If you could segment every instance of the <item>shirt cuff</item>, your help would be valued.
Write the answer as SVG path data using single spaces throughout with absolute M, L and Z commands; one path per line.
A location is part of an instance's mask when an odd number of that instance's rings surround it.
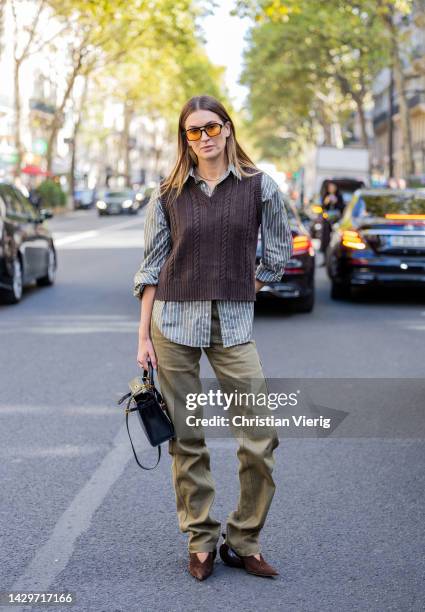
M 256 279 L 262 282 L 279 282 L 284 274 L 284 269 L 277 272 L 271 270 L 267 268 L 261 263 L 257 268 L 256 275 Z
M 136 273 L 134 279 L 133 292 L 133 296 L 139 299 L 141 299 L 144 288 L 148 285 L 158 285 L 158 280 L 157 276 L 151 273 L 147 272 L 142 273 Z

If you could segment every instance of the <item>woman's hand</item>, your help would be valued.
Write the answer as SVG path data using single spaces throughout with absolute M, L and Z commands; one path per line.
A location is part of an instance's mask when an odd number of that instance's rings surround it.
M 139 338 L 139 344 L 138 348 L 137 361 L 138 365 L 148 371 L 148 357 L 151 362 L 154 369 L 157 369 L 157 360 L 152 341 L 150 337 L 144 338 Z
M 255 279 L 255 289 L 256 293 L 267 283 L 257 280 L 259 279 Z

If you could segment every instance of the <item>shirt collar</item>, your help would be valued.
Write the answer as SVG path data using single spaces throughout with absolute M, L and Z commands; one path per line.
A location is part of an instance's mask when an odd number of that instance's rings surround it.
M 229 163 L 226 171 L 223 177 L 223 181 L 231 171 L 238 179 L 241 179 L 241 175 L 239 171 L 236 169 L 233 163 Z M 189 177 L 189 175 L 193 177 L 196 183 L 199 183 L 202 179 L 198 178 L 195 174 L 195 167 L 196 166 L 192 165 L 184 180 L 185 183 Z

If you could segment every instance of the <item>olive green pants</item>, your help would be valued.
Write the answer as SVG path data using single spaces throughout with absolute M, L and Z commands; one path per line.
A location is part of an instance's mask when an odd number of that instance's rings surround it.
M 221 524 L 210 515 L 215 495 L 215 484 L 210 471 L 210 458 L 202 426 L 192 428 L 185 433 L 180 424 L 187 414 L 202 415 L 198 410 L 190 414 L 186 407 L 186 393 L 202 393 L 202 385 L 199 375 L 202 349 L 172 342 L 163 336 L 152 318 L 151 323 L 151 337 L 157 358 L 157 374 L 161 391 L 176 429 L 176 438 L 169 441 L 168 451 L 172 458 L 172 473 L 180 532 L 189 534 L 188 548 L 190 552 L 213 551 L 220 537 Z M 275 490 L 272 474 L 274 463 L 273 451 L 280 444 L 275 427 L 256 427 L 230 429 L 230 435 L 234 435 L 238 441 L 240 495 L 237 509 L 228 516 L 226 534 L 228 544 L 240 555 L 252 555 L 260 552 L 259 535 L 264 524 Z M 210 347 L 203 347 L 216 376 L 221 390 L 244 391 L 253 388 L 253 382 L 257 393 L 268 393 L 255 341 L 224 348 L 222 340 L 216 302 L 213 300 Z M 256 408 L 232 405 L 225 414 L 230 418 L 235 414 L 255 414 Z

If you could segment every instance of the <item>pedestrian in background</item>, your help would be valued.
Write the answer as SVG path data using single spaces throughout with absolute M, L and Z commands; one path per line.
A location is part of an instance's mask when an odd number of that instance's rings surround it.
M 332 229 L 332 224 L 329 218 L 329 214 L 337 210 L 342 215 L 345 205 L 343 197 L 336 183 L 330 181 L 326 185 L 325 191 L 322 197 L 322 218 L 321 237 L 320 250 L 323 254 L 323 260 L 321 266 L 325 265 L 325 261 L 326 251 L 330 241 L 330 237 Z
M 134 278 L 133 294 L 141 300 L 141 309 L 137 363 L 147 371 L 149 359 L 157 371 L 160 387 L 176 429 L 176 437 L 168 442 L 180 531 L 188 533 L 189 572 L 200 581 L 212 574 L 222 524 L 210 515 L 215 493 L 215 485 L 210 470 L 210 457 L 202 428 L 194 428 L 189 436 L 179 432 L 185 410 L 184 393 L 200 393 L 199 363 L 203 348 L 221 385 L 234 390 L 236 381 L 259 380 L 257 392 L 267 393 L 263 371 L 252 332 L 256 293 L 265 283 L 281 280 L 285 265 L 292 253 L 292 238 L 282 194 L 274 180 L 258 169 L 238 143 L 233 122 L 223 105 L 213 97 L 205 95 L 192 97 L 182 108 L 178 125 L 178 156 L 174 168 L 151 196 L 146 215 L 144 259 Z M 277 571 L 266 562 L 260 551 L 259 539 L 275 490 L 272 474 L 274 463 L 273 451 L 279 444 L 276 430 L 269 427 L 254 437 L 244 432 L 238 448 L 240 491 L 239 507 L 227 517 L 225 541 L 220 547 L 220 555 L 224 562 L 261 576 L 277 575 Z M 262 236 L 262 259 L 255 269 L 257 241 L 260 225 Z M 233 405 L 228 413 L 237 412 Z

